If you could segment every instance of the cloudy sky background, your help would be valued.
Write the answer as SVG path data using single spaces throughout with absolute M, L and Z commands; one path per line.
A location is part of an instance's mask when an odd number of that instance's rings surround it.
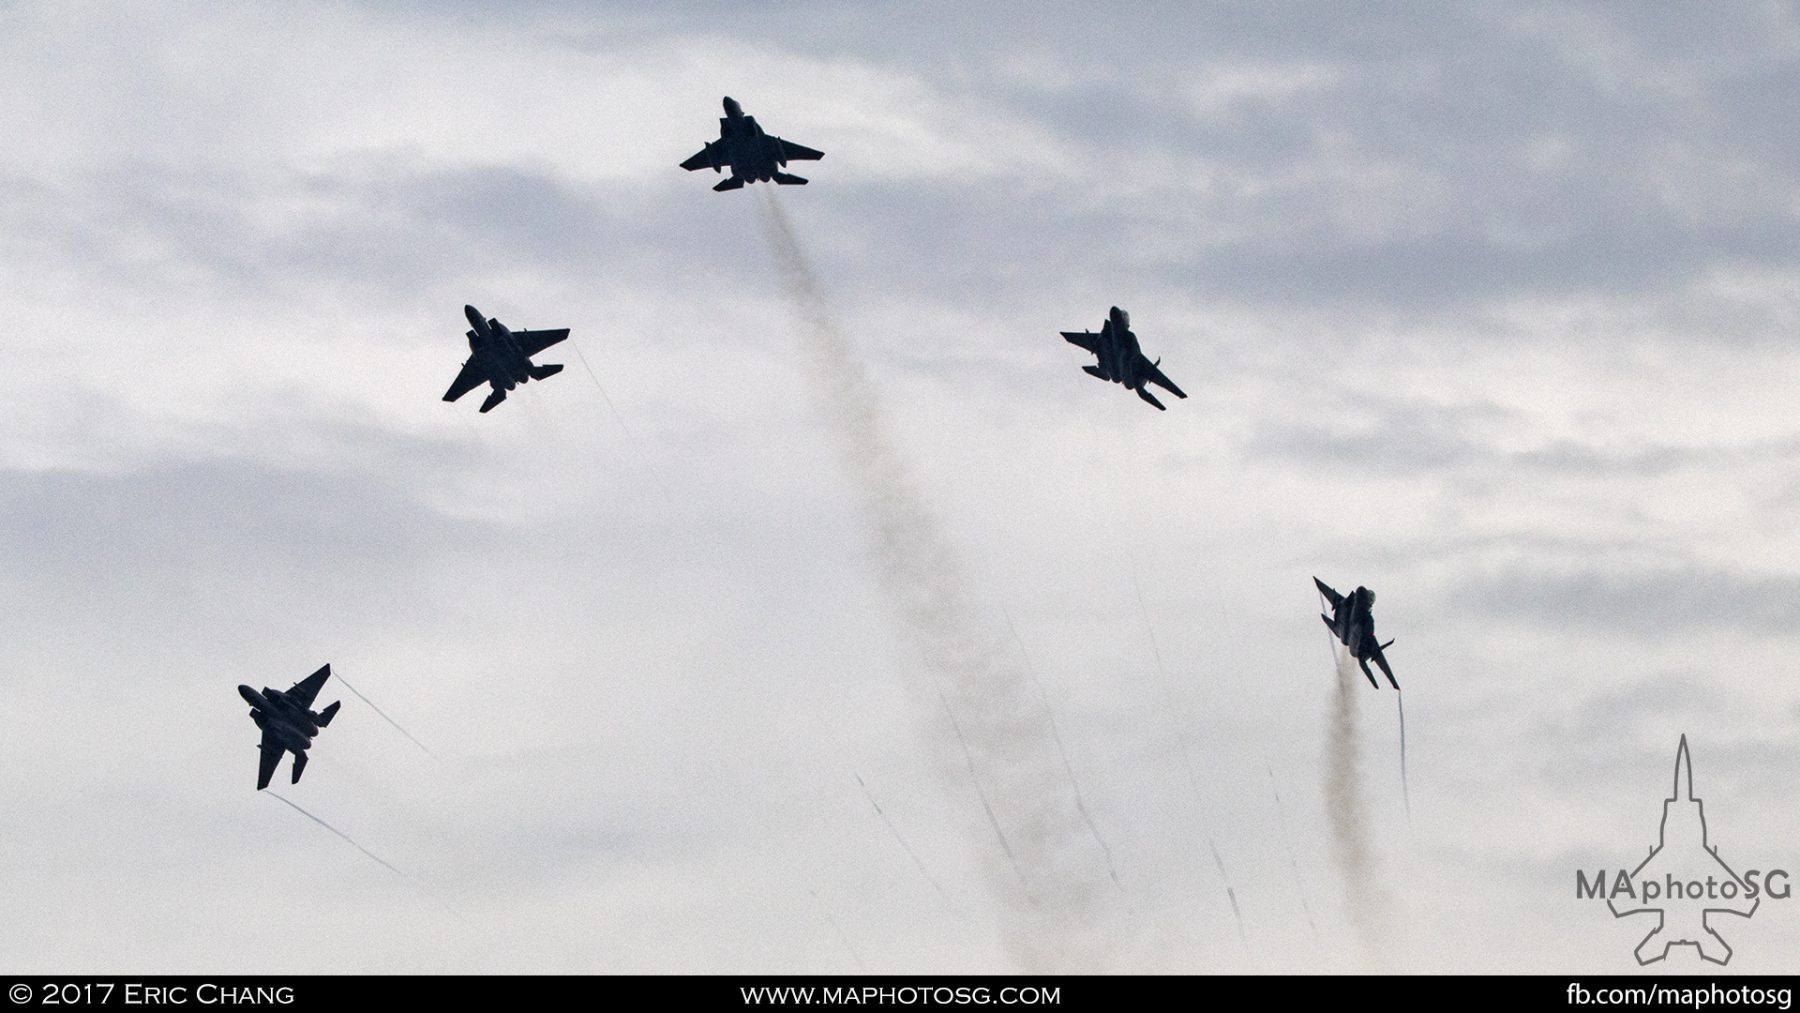
M 921 655 L 880 590 L 860 505 L 810 387 L 795 310 L 777 284 L 757 189 L 721 195 L 675 165 L 716 133 L 720 95 L 827 157 L 778 195 L 873 380 L 918 489 L 960 557 L 983 629 L 1018 628 L 1119 875 L 1085 924 L 1104 970 L 1449 970 L 1626 972 L 1647 925 L 1574 898 L 1574 869 L 1631 866 L 1654 841 L 1677 736 L 1688 734 L 1716 845 L 1737 868 L 1799 868 L 1800 434 L 1792 391 L 1800 368 L 1800 9 L 1792 5 L 758 5 L 255 6 L 0 3 L 0 308 L 10 381 L 0 402 L 0 712 L 0 965 L 30 971 L 998 971 L 1019 969 L 979 799 L 930 754 L 944 715 L 920 704 Z M 1354 926 L 1324 813 L 1325 730 L 1335 676 L 1311 575 L 1371 587 L 1406 697 L 1412 818 L 1402 808 L 1393 693 L 1362 692 L 1363 786 L 1386 919 Z M 326 662 L 434 750 L 434 761 L 350 695 L 291 797 L 403 871 L 398 877 L 253 787 L 256 737 L 234 685 L 286 686 Z M 486 415 L 439 400 L 462 358 L 465 301 L 516 327 L 572 327 L 565 372 Z M 1161 413 L 1085 376 L 1057 330 L 1094 328 L 1115 303 L 1190 398 Z M 1800 899 L 1721 924 L 1741 970 L 1777 970 L 1800 944 Z M 860 776 L 930 875 L 921 874 L 857 787 Z M 1207 839 L 1214 840 L 1244 913 L 1241 941 Z

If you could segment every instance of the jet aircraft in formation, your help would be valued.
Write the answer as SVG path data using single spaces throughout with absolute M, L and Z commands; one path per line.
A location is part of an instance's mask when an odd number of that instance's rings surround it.
M 284 692 L 265 687 L 260 693 L 248 685 L 239 685 L 238 692 L 251 707 L 250 716 L 262 732 L 257 790 L 266 789 L 284 752 L 294 753 L 291 784 L 299 781 L 308 759 L 307 750 L 318 731 L 328 725 L 339 709 L 341 701 L 332 703 L 321 712 L 313 712 L 310 707 L 330 675 L 330 664 L 326 665 Z
M 729 166 L 732 175 L 714 186 L 715 191 L 736 190 L 751 182 L 772 180 L 779 185 L 805 185 L 807 179 L 781 171 L 790 160 L 817 160 L 823 158 L 823 152 L 765 133 L 754 117 L 745 114 L 737 101 L 728 96 L 723 99 L 725 116 L 720 119 L 720 139 L 705 144 L 702 150 L 681 163 L 681 167 L 690 171 L 709 168 L 719 173 Z
M 471 328 L 467 333 L 471 353 L 442 400 L 452 403 L 485 382 L 492 388 L 479 411 L 489 412 L 520 384 L 548 378 L 564 369 L 560 364 L 534 365 L 530 358 L 569 337 L 569 328 L 514 331 L 470 305 L 463 309 Z M 803 185 L 808 180 L 782 171 L 790 160 L 819 160 L 824 153 L 769 134 L 730 97 L 724 97 L 719 137 L 680 165 L 687 170 L 730 168 L 732 174 L 713 188 L 718 191 L 737 190 L 749 182 L 772 181 L 781 185 Z M 263 732 L 257 788 L 265 789 L 284 751 L 294 753 L 292 783 L 300 779 L 313 736 L 330 722 L 341 704 L 335 702 L 317 714 L 309 708 L 331 672 L 328 664 L 285 692 L 239 686 L 240 695 L 253 707 L 249 715 Z M 1125 310 L 1112 306 L 1100 332 L 1060 332 L 1066 340 L 1097 356 L 1096 364 L 1081 368 L 1096 378 L 1121 384 L 1160 411 L 1166 408 L 1146 387 L 1155 383 L 1181 399 L 1188 397 L 1141 350 Z M 1368 662 L 1374 660 L 1395 689 L 1399 688 L 1382 651 L 1389 645 L 1376 640 L 1371 612 L 1375 593 L 1360 586 L 1345 597 L 1314 577 L 1315 585 L 1331 604 L 1334 613 L 1320 617 L 1357 660 L 1365 676 L 1379 689 Z
M 1100 332 L 1061 332 L 1065 340 L 1095 354 L 1098 360 L 1096 365 L 1081 367 L 1085 372 L 1100 379 L 1119 383 L 1136 392 L 1145 401 L 1159 410 L 1167 409 L 1147 388 L 1145 383 L 1155 383 L 1180 398 L 1188 397 L 1159 370 L 1160 359 L 1153 362 L 1142 353 L 1136 335 L 1130 330 L 1128 313 L 1114 305 Z
M 1344 644 L 1357 661 L 1363 673 L 1378 690 L 1379 685 L 1369 667 L 1369 661 L 1374 660 L 1395 690 L 1400 689 L 1383 652 L 1393 641 L 1380 644 L 1375 634 L 1372 611 L 1376 593 L 1360 585 L 1348 595 L 1340 594 L 1315 577 L 1314 582 L 1319 591 L 1329 602 L 1334 612 L 1329 616 L 1321 614 L 1321 618 L 1337 639 Z
M 567 338 L 570 329 L 512 331 L 496 319 L 486 318 L 472 305 L 465 305 L 464 312 L 472 328 L 466 333 L 471 353 L 442 400 L 452 403 L 485 381 L 492 389 L 479 411 L 485 414 L 505 399 L 509 391 L 530 380 L 544 380 L 565 368 L 560 364 L 533 365 L 530 357 Z

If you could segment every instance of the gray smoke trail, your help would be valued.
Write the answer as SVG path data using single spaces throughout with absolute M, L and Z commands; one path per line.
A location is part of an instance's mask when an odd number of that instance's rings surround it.
M 1009 631 L 1018 647 L 1021 658 L 1041 700 L 1055 746 L 1067 776 L 1077 810 L 1102 854 L 1111 880 L 1116 884 L 1120 884 L 1111 849 L 1103 837 L 1085 804 L 1085 800 L 1065 748 L 1046 690 L 1038 676 L 1023 642 L 1004 608 L 1003 614 Z
M 431 750 L 374 704 L 345 680 L 340 672 L 335 673 L 339 684 L 361 700 L 393 727 L 434 759 L 440 759 Z
M 1278 817 L 1278 824 L 1286 853 L 1289 860 L 1299 898 L 1310 929 L 1316 941 L 1320 940 L 1319 930 L 1310 906 L 1307 892 L 1292 845 L 1285 809 L 1271 765 L 1265 764 L 1270 780 Z
M 1325 798 L 1333 834 L 1334 854 L 1345 884 L 1347 909 L 1368 961 L 1379 961 L 1384 955 L 1380 940 L 1385 931 L 1385 896 L 1380 887 L 1368 830 L 1366 810 L 1361 793 L 1361 742 L 1356 716 L 1356 698 L 1362 678 L 1356 658 L 1346 650 L 1340 651 L 1335 636 L 1327 632 L 1328 646 L 1334 660 L 1337 681 L 1328 729 Z M 1329 612 L 1329 604 L 1320 593 L 1320 605 Z
M 1244 921 L 1234 890 L 1215 842 L 1209 836 L 1207 843 L 1218 872 L 1224 884 L 1229 903 L 1247 956 L 1250 954 L 1250 950 Z
M 341 831 L 284 797 L 273 791 L 267 791 L 266 794 L 282 802 L 359 850 L 368 857 L 402 878 L 406 878 L 403 872 L 367 849 Z
M 1400 767 L 1403 795 L 1403 801 L 1408 822 L 1410 825 L 1410 796 L 1407 772 L 1406 747 L 1406 737 L 1403 702 L 1403 696 L 1397 689 L 1395 695 L 1399 721 Z
M 906 462 L 890 442 L 877 391 L 852 345 L 838 326 L 792 228 L 770 188 L 763 188 L 766 231 L 783 285 L 801 319 L 800 335 L 820 413 L 838 438 L 844 466 L 860 498 L 883 589 L 905 634 L 918 644 L 937 685 L 914 683 L 914 701 L 931 730 L 939 769 L 949 778 L 965 765 L 985 775 L 984 803 L 1012 854 L 1007 863 L 988 862 L 987 885 L 1004 906 L 1004 941 L 1029 970 L 1081 970 L 1095 967 L 1112 941 L 1096 924 L 1096 899 L 1105 888 L 1081 859 L 1085 841 L 1080 822 L 1064 803 L 1060 773 L 1025 677 L 997 637 L 974 618 L 974 594 L 937 523 L 913 487 Z M 935 694 L 953 719 L 954 737 L 945 737 L 940 723 L 930 719 Z M 1017 886 L 1028 869 L 1032 895 Z
M 1378 939 L 1382 926 L 1382 899 L 1376 883 L 1373 852 L 1369 842 L 1365 810 L 1360 787 L 1360 745 L 1355 698 L 1361 679 L 1354 656 L 1335 652 L 1337 680 L 1327 737 L 1326 806 L 1332 829 L 1333 851 L 1345 884 L 1347 909 L 1367 958 L 1380 957 Z
M 930 872 L 921 859 L 875 799 L 871 791 L 859 774 L 853 772 L 856 781 L 874 810 L 920 873 L 947 904 L 950 900 L 940 883 Z
M 809 892 L 828 923 L 860 969 L 866 973 L 868 969 L 858 952 L 840 926 L 815 889 L 809 887 Z

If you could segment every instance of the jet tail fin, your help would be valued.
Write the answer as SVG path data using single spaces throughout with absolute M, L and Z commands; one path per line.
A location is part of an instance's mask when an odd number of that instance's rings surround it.
M 328 726 L 339 709 L 341 705 L 341 701 L 333 703 L 320 712 L 317 723 L 322 728 Z
M 773 177 L 776 183 L 783 185 L 807 185 L 808 179 L 799 176 L 786 173 L 776 172 Z
M 479 409 L 480 413 L 485 413 L 491 410 L 507 397 L 505 391 L 496 389 L 492 392 Z
M 530 367 L 529 374 L 532 380 L 542 380 L 561 372 L 565 366 L 561 364 L 545 364 Z
M 1166 408 L 1156 397 L 1147 390 L 1140 386 L 1137 390 L 1138 395 L 1145 401 L 1159 410 L 1166 410 Z
M 1374 688 L 1379 689 L 1379 685 L 1373 673 L 1370 669 L 1366 660 L 1358 658 L 1358 663 L 1363 673 Z
M 297 784 L 308 761 L 308 753 L 301 751 L 294 753 L 294 758 L 292 768 L 292 777 L 290 783 Z
M 718 192 L 722 192 L 739 189 L 744 186 L 744 179 L 740 177 L 735 176 L 719 182 L 712 189 Z

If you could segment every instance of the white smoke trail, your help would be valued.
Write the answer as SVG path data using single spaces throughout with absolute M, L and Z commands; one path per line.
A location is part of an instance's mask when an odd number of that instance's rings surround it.
M 394 728 L 434 759 L 441 759 L 431 750 L 346 681 L 343 677 L 341 671 L 335 672 L 338 683 L 362 701 Z
M 1136 562 L 1134 557 L 1128 573 L 1135 599 L 1151 646 L 1158 679 L 1167 704 L 1168 712 L 1175 722 L 1175 732 L 1184 768 L 1195 797 L 1196 814 L 1203 809 L 1205 798 L 1193 761 L 1173 684 L 1167 674 L 1157 637 L 1136 574 Z M 1215 866 L 1234 914 L 1241 939 L 1249 956 L 1247 935 L 1230 877 L 1211 836 L 1207 840 Z
M 616 423 L 624 434 L 635 443 L 636 437 L 614 404 L 597 374 L 587 359 L 579 343 L 571 341 L 571 346 L 576 351 L 578 358 Z
M 1096 902 L 1105 882 L 1086 851 L 1081 824 L 1065 801 L 1062 779 L 1040 709 L 1033 706 L 1028 680 L 998 638 L 974 618 L 974 594 L 937 523 L 912 485 L 906 462 L 890 441 L 876 388 L 832 313 L 792 228 L 770 188 L 764 188 L 764 220 L 782 282 L 801 319 L 800 335 L 819 409 L 839 440 L 844 466 L 860 498 L 883 589 L 904 633 L 921 649 L 932 677 L 913 684 L 916 707 L 929 729 L 940 770 L 951 779 L 971 770 L 1008 858 L 988 861 L 987 885 L 1003 906 L 1003 939 L 1018 961 L 1033 971 L 1098 969 L 1111 942 L 1097 924 Z M 931 716 L 939 705 L 952 717 L 952 736 Z
M 1198 803 L 1203 796 L 1183 724 L 1179 718 L 1178 704 L 1173 685 L 1169 680 L 1160 650 L 1159 644 L 1136 575 L 1135 561 L 1128 573 L 1134 594 L 1152 650 L 1158 679 L 1169 708 L 1169 713 L 1175 721 L 1175 731 L 1180 753 L 1188 780 Z
M 315 823 L 354 847 L 366 856 L 411 884 L 456 918 L 467 923 L 467 919 L 438 895 L 390 863 L 376 855 L 343 832 L 297 804 L 274 791 L 269 790 L 262 793 L 284 803 Z
M 809 887 L 809 892 L 826 920 L 844 947 L 851 956 L 859 969 L 866 973 L 868 969 L 860 955 L 838 922 L 815 889 Z
M 1411 815 L 1410 804 L 1410 794 L 1407 770 L 1406 736 L 1403 701 L 1403 694 L 1396 690 L 1395 696 L 1397 707 L 1399 724 L 1400 770 L 1404 804 L 1406 816 L 1409 824 Z
M 672 506 L 678 502 L 671 487 L 664 478 L 655 458 L 627 423 L 622 413 L 618 410 L 596 372 L 591 365 L 579 343 L 570 341 L 580 362 L 602 399 L 611 416 L 634 450 L 664 496 Z
M 1247 958 L 1251 955 L 1245 924 L 1236 895 L 1215 842 L 1209 836 L 1207 843 L 1219 875 L 1224 883 L 1227 896 Z
M 940 680 L 933 670 L 932 677 L 938 698 L 955 737 L 971 784 L 999 847 L 1021 888 L 1026 891 L 1026 899 L 1031 903 L 1037 903 L 1030 893 L 1030 884 L 1019 862 L 1018 857 L 999 820 L 977 767 L 966 736 Z
M 930 871 L 877 801 L 869 788 L 859 774 L 853 772 L 853 776 L 880 820 L 886 825 L 899 845 L 915 866 L 918 871 L 946 903 L 950 903 L 950 899 L 937 879 Z
M 1265 764 L 1271 783 L 1271 787 L 1277 811 L 1279 829 L 1293 875 L 1296 887 L 1308 925 L 1316 942 L 1320 941 L 1319 930 L 1311 908 L 1306 887 L 1293 848 L 1283 801 L 1271 765 Z
M 266 794 L 286 804 L 312 821 L 351 845 L 368 857 L 397 875 L 406 878 L 404 872 L 373 853 L 343 832 L 291 801 L 273 791 L 267 791 Z

